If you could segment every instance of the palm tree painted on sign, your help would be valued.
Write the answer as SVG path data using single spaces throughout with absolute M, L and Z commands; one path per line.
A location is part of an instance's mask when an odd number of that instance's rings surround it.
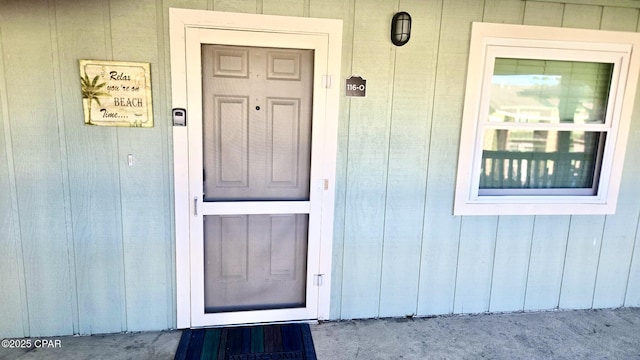
M 101 90 L 107 83 L 98 84 L 99 76 L 100 75 L 96 75 L 91 81 L 85 72 L 84 77 L 81 77 L 82 91 L 82 95 L 83 99 L 88 99 L 88 123 L 91 123 L 91 114 L 92 104 L 94 99 L 100 107 L 101 105 L 99 98 L 101 96 L 110 96 L 110 94 Z

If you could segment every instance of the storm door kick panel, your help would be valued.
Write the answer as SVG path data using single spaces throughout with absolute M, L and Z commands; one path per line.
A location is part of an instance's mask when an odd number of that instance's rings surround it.
M 313 197 L 311 189 L 313 64 L 314 50 L 284 49 L 201 44 L 202 93 L 201 167 L 190 166 L 190 177 L 201 178 L 193 187 L 196 234 L 203 233 L 191 241 L 202 241 L 202 254 L 191 259 L 203 276 L 193 277 L 192 296 L 198 297 L 192 303 L 192 315 L 201 318 L 191 320 L 198 325 L 207 325 L 312 319 L 317 317 L 317 290 L 312 281 L 317 261 L 308 262 L 310 241 L 318 241 L 319 236 L 310 236 L 310 230 L 319 229 L 319 217 L 311 213 Z

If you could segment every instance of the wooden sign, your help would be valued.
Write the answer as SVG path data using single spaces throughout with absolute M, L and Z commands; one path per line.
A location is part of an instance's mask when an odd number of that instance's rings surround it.
M 150 68 L 150 63 L 80 60 L 80 72 L 85 124 L 104 126 L 153 127 L 153 115 L 151 89 Z
M 352 76 L 346 80 L 346 96 L 365 97 L 366 95 L 366 80 L 359 76 Z

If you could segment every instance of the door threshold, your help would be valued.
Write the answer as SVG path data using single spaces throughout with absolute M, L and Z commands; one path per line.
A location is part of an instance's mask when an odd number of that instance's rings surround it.
M 316 325 L 320 322 L 316 319 L 309 319 L 307 320 L 297 320 L 283 321 L 267 322 L 251 323 L 237 324 L 219 325 L 215 325 L 195 327 L 192 326 L 190 329 L 206 329 L 227 328 L 243 327 L 256 326 L 281 325 L 287 324 L 291 324 L 306 323 L 310 325 Z

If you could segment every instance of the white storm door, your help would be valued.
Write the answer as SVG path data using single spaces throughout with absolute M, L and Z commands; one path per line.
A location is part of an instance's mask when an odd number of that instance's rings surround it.
M 318 289 L 313 279 L 319 270 L 323 180 L 323 129 L 312 120 L 324 118 L 323 104 L 322 75 L 326 73 L 326 40 L 325 36 L 250 32 L 193 28 L 186 31 L 189 159 L 189 191 L 192 201 L 190 224 L 191 326 L 202 326 L 313 319 L 318 319 Z

